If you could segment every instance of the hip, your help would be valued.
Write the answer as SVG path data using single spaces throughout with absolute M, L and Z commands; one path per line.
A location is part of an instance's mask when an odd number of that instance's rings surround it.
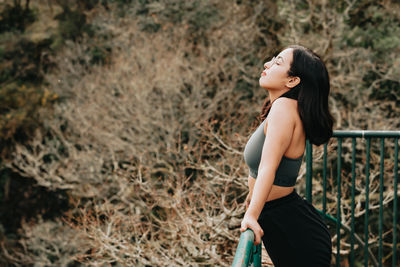
M 272 200 L 266 202 L 259 217 L 259 222 L 261 227 L 264 228 L 277 229 L 288 237 L 295 236 L 306 238 L 317 236 L 319 238 L 330 239 L 331 237 L 326 224 L 322 216 L 312 204 L 297 194 L 295 188 L 291 193 L 283 197 Z
M 303 266 L 329 266 L 330 259 L 332 251 L 331 237 L 328 229 L 322 217 L 311 203 L 299 196 L 295 190 L 287 196 L 266 202 L 260 215 L 258 221 L 264 232 L 263 241 L 267 251 L 274 263 L 279 263 L 290 262 L 287 264 L 276 264 L 276 266 L 293 266 L 292 261 L 299 263 L 308 263 Z M 310 264 L 315 261 L 317 264 Z

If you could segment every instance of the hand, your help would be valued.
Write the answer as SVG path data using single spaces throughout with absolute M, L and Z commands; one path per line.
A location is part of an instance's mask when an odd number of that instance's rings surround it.
M 257 245 L 261 243 L 261 238 L 264 234 L 264 233 L 256 219 L 254 217 L 248 216 L 246 216 L 246 214 L 241 223 L 241 226 L 240 231 L 243 232 L 247 229 L 252 229 L 255 235 L 255 240 L 254 245 Z

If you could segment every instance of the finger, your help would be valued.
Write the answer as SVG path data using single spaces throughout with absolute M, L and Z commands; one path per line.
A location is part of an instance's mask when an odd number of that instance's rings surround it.
M 243 232 L 248 228 L 247 224 L 245 223 L 244 222 L 241 226 L 240 231 Z
M 257 235 L 256 233 L 255 240 L 255 245 L 257 245 L 261 243 L 261 233 L 260 231 Z
M 261 238 L 263 237 L 264 233 L 264 232 L 261 227 L 256 227 L 256 228 L 255 232 L 254 230 L 255 236 L 254 244 L 257 245 L 261 243 Z

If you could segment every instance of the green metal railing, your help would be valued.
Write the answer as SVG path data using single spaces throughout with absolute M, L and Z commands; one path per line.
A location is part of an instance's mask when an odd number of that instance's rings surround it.
M 337 189 L 336 218 L 327 213 L 327 202 L 326 198 L 328 165 L 327 144 L 323 145 L 322 182 L 323 193 L 322 200 L 322 211 L 318 210 L 327 220 L 336 225 L 336 244 L 337 248 L 336 255 L 336 266 L 340 266 L 341 229 L 343 229 L 350 235 L 350 255 L 349 260 L 350 266 L 354 266 L 355 260 L 355 241 L 363 249 L 364 257 L 364 267 L 369 266 L 369 259 L 373 266 L 381 267 L 383 263 L 383 203 L 384 179 L 385 139 L 389 138 L 394 139 L 393 190 L 393 212 L 392 245 L 392 267 L 397 266 L 398 261 L 397 257 L 400 253 L 397 250 L 398 198 L 397 194 L 398 182 L 398 157 L 399 147 L 398 142 L 400 135 L 400 131 L 334 131 L 333 138 L 337 138 Z M 370 224 L 369 215 L 370 209 L 369 204 L 371 145 L 371 139 L 380 138 L 380 144 L 379 185 L 379 230 L 378 258 L 373 254 L 369 244 L 369 231 L 368 227 Z M 356 174 L 357 138 L 362 138 L 365 142 L 366 146 L 365 167 L 365 194 L 364 207 L 365 211 L 364 218 L 364 241 L 360 236 L 355 233 L 355 216 Z M 342 149 L 343 138 L 351 138 L 351 212 L 350 227 L 342 223 L 341 205 L 342 195 L 341 189 L 342 183 Z M 254 234 L 250 229 L 241 234 L 239 243 L 232 266 L 261 266 L 261 245 L 253 246 Z M 307 201 L 312 202 L 313 151 L 312 146 L 307 139 L 306 148 L 306 191 L 305 193 Z
M 261 267 L 261 244 L 257 245 L 254 245 L 254 234 L 252 230 L 248 229 L 241 234 L 238 246 L 236 252 L 234 260 L 232 266 L 235 267 L 245 267 L 250 266 L 257 267 Z
M 350 234 L 350 254 L 349 260 L 350 266 L 354 266 L 355 260 L 355 251 L 354 246 L 356 241 L 363 249 L 364 259 L 364 266 L 369 266 L 369 261 L 374 266 L 382 266 L 383 262 L 383 203 L 384 179 L 385 139 L 390 138 L 394 139 L 394 159 L 393 170 L 387 170 L 387 173 L 393 175 L 393 208 L 392 245 L 392 267 L 397 266 L 397 254 L 397 235 L 398 213 L 397 203 L 398 173 L 398 140 L 400 136 L 400 131 L 335 131 L 333 137 L 337 139 L 337 177 L 336 218 L 326 213 L 327 167 L 327 144 L 324 145 L 323 158 L 322 183 L 323 193 L 321 214 L 336 225 L 336 245 L 337 249 L 336 254 L 336 266 L 340 266 L 341 228 Z M 369 202 L 370 187 L 371 147 L 371 139 L 380 139 L 379 168 L 379 188 L 378 251 L 378 255 L 374 255 L 369 245 L 369 227 L 371 222 L 369 216 L 370 211 Z M 365 158 L 365 200 L 363 201 L 365 211 L 364 218 L 364 239 L 355 234 L 355 202 L 356 186 L 355 182 L 356 178 L 356 152 L 357 138 L 362 138 L 365 142 L 366 155 Z M 342 184 L 342 144 L 344 138 L 351 138 L 351 194 L 351 212 L 350 227 L 343 225 L 341 216 Z M 312 203 L 312 196 L 313 156 L 312 146 L 307 140 L 306 149 L 306 199 Z

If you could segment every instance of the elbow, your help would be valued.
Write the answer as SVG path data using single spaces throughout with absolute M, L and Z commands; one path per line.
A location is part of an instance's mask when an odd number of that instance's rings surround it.
M 263 167 L 258 170 L 258 174 L 257 179 L 261 178 L 262 179 L 271 179 L 273 182 L 276 170 L 276 169 L 268 167 Z

